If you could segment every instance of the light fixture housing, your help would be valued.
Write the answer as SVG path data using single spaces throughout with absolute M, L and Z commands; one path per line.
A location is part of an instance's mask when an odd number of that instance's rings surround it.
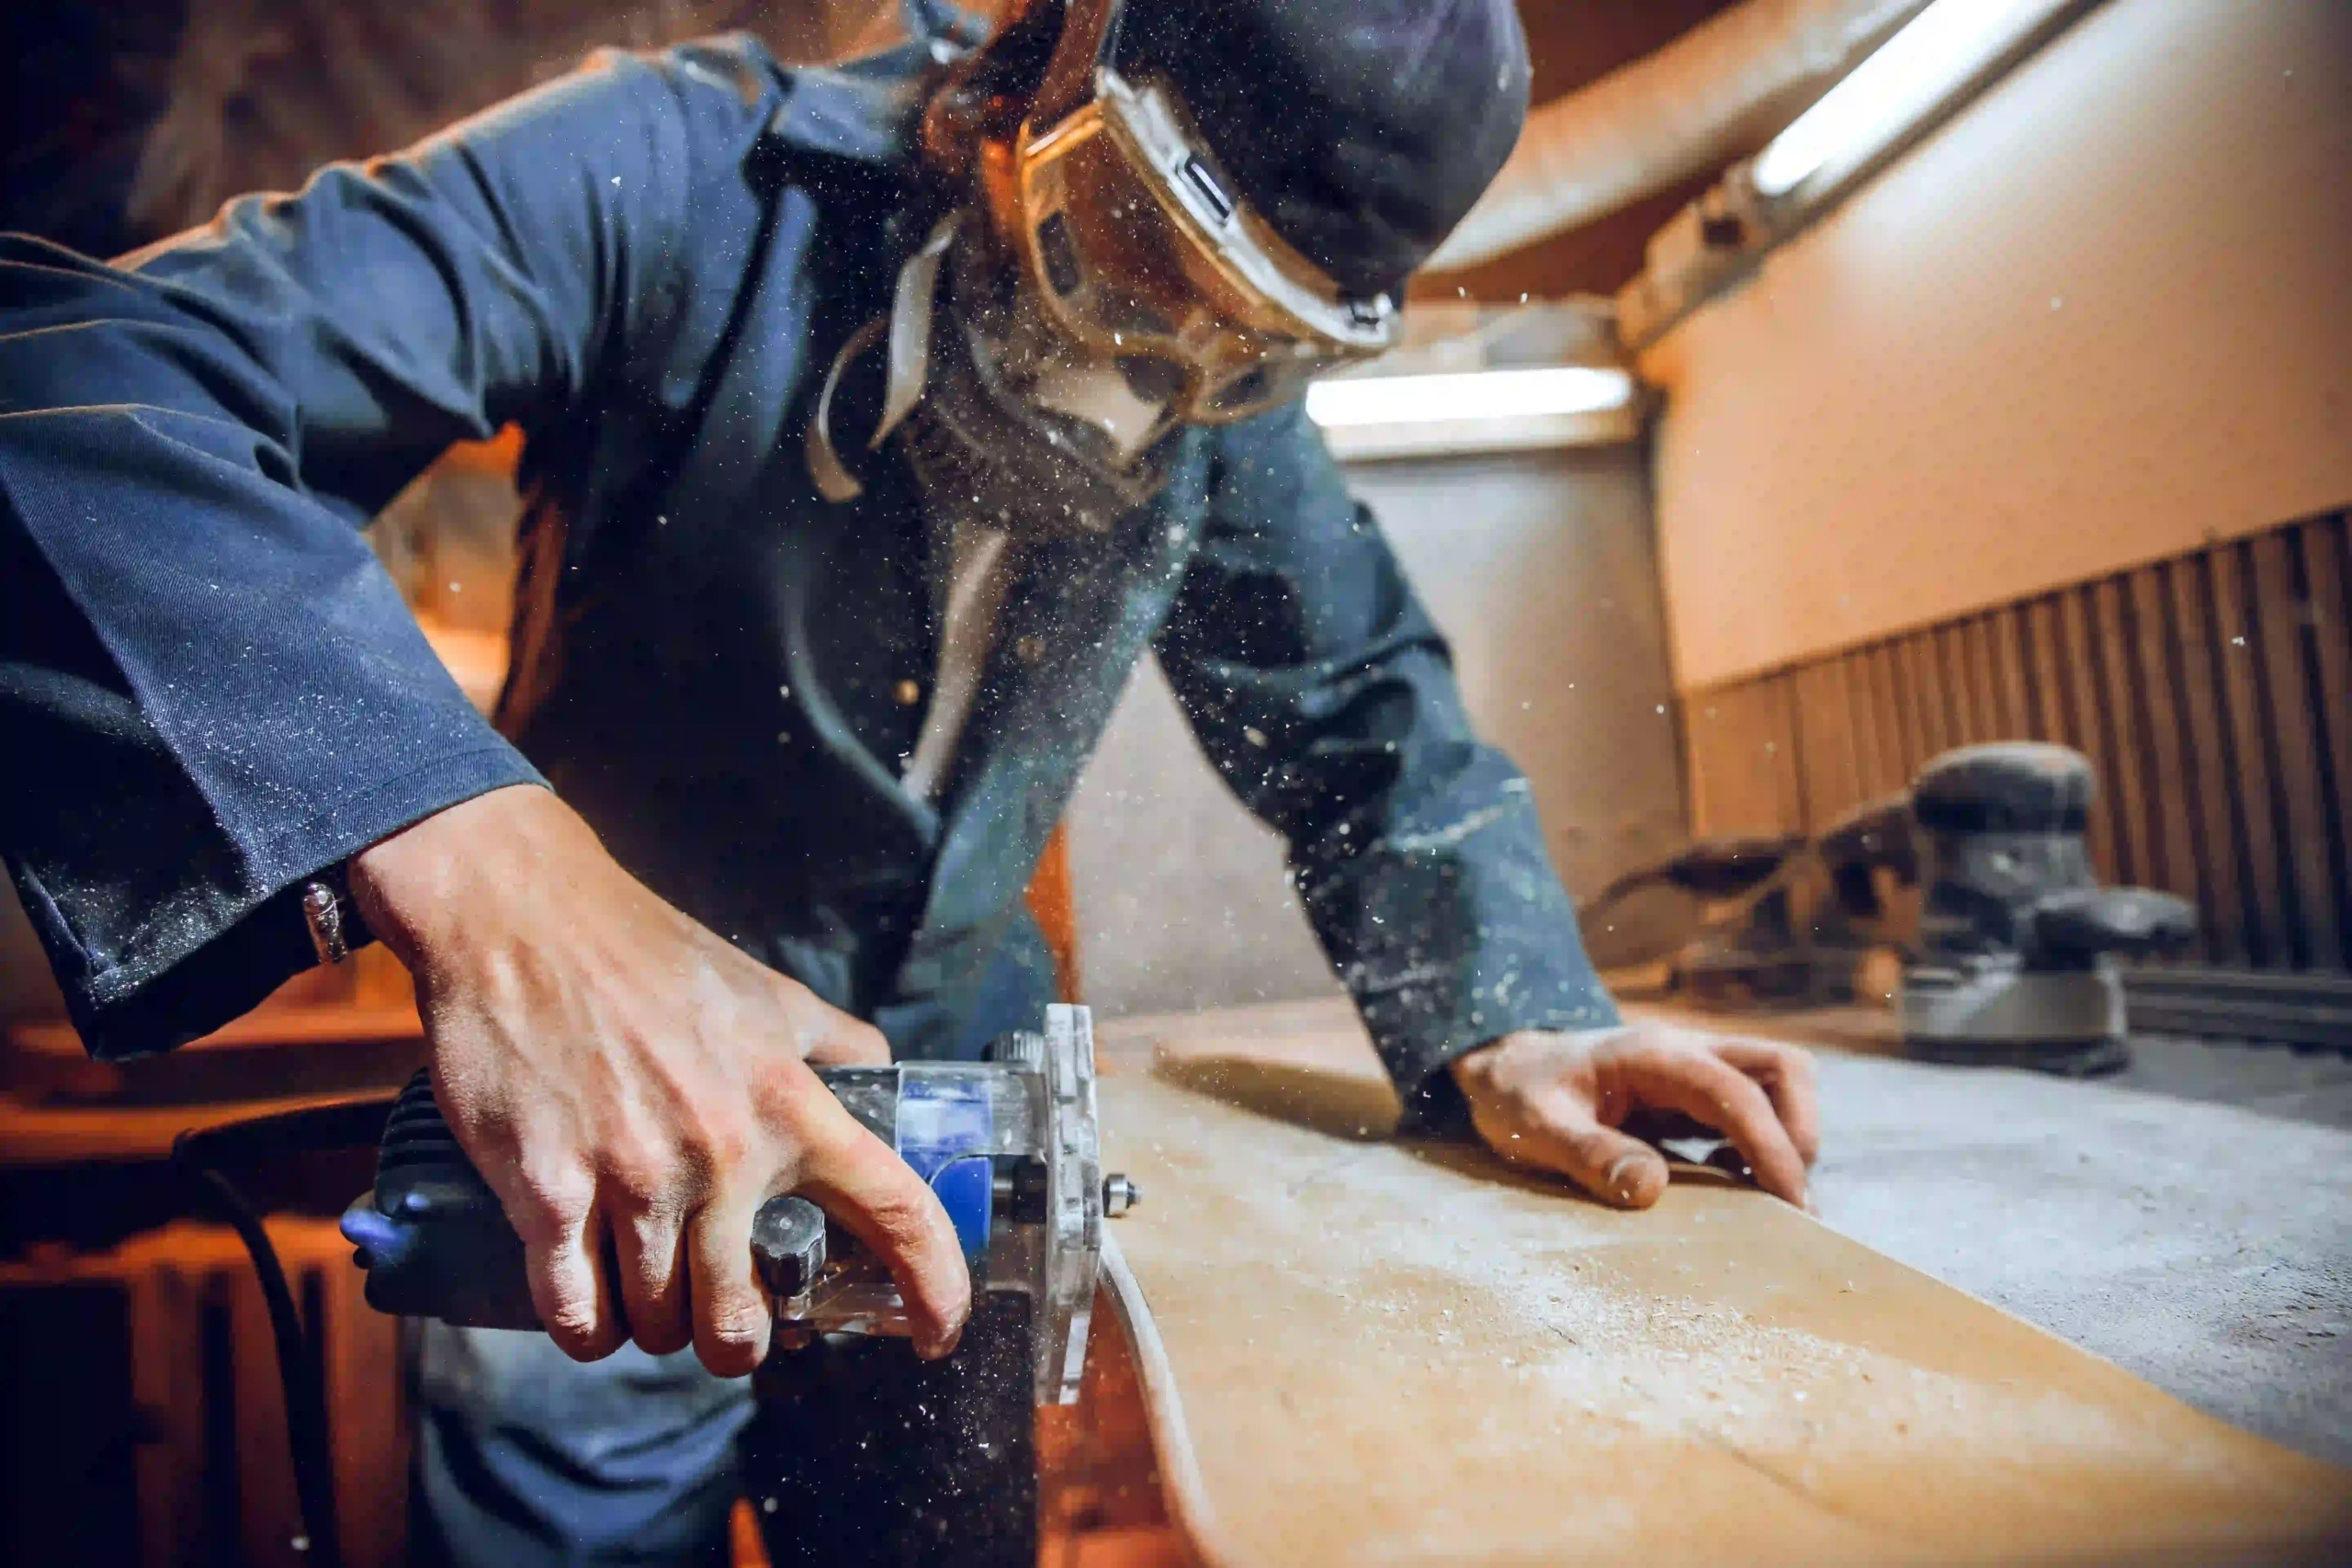
M 1772 139 L 1751 161 L 1736 164 L 1650 238 L 1645 270 L 1616 295 L 1621 347 L 1637 355 L 1714 296 L 1755 275 L 1770 253 L 1819 220 L 1868 177 L 1939 126 L 2101 0 L 1934 0 Z
M 1623 369 L 1585 367 L 1556 367 L 1437 374 L 1396 375 L 1317 381 L 1306 394 L 1309 417 L 1325 429 L 1592 413 L 1623 407 L 1632 400 L 1632 377 Z
M 1306 413 L 1324 432 L 1336 456 L 1360 459 L 1530 449 L 1628 439 L 1638 431 L 1637 387 L 1630 371 L 1583 365 L 1482 369 L 1457 373 L 1352 375 L 1317 381 L 1306 392 Z
M 1833 182 L 1879 156 L 2017 46 L 2024 33 L 2046 21 L 2053 8 L 2049 0 L 1935 0 L 1774 138 L 1753 161 L 1750 176 L 1757 192 L 1768 200 L 1781 198 L 1818 175 Z

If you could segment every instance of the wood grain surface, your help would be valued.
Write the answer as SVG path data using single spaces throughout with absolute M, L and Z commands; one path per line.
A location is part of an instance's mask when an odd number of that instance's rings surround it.
M 1645 1214 L 1607 1211 L 1463 1146 L 1385 1139 L 1396 1107 L 1363 1038 L 1339 1010 L 1317 1004 L 1107 1029 L 1101 1090 L 1107 1164 L 1135 1176 L 1148 1201 L 1112 1228 L 1123 1262 L 1108 1271 L 1150 1410 L 1169 1510 L 1201 1561 L 1210 1564 L 1671 1562 L 2335 1562 L 2352 1549 L 2352 1475 L 2217 1423 L 2096 1357 L 1838 1235 L 1799 1212 L 1694 1170 Z

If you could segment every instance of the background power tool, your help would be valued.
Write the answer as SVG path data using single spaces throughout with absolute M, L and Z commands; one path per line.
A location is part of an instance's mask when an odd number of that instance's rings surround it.
M 2128 1061 L 2126 1003 L 2116 954 L 2139 955 L 2184 945 L 2195 936 L 2195 910 L 2182 898 L 2147 889 L 2101 887 L 2091 866 L 2086 837 L 2097 785 L 2089 760 L 2064 747 L 2035 743 L 1999 743 L 1946 752 L 1923 770 L 1911 794 L 1925 892 L 1916 947 L 1904 970 L 1901 1010 L 1906 1048 L 1916 1055 L 1933 1060 L 2004 1063 L 2079 1074 L 2114 1070 Z
M 1020 1429 L 992 1434 L 990 1443 L 1028 1455 L 1027 1409 L 1077 1400 L 1107 1215 L 1122 1214 L 1139 1196 L 1131 1181 L 1101 1171 L 1091 1013 L 1081 1006 L 1048 1007 L 1042 1032 L 1015 1032 L 993 1042 L 983 1062 L 821 1068 L 818 1075 L 862 1123 L 891 1145 L 930 1185 L 953 1221 L 973 1275 L 976 1322 L 1018 1324 L 1029 1400 L 997 1398 L 992 1420 Z M 395 1100 L 313 1108 L 183 1134 L 174 1154 L 240 1229 L 270 1303 L 301 1500 L 314 1562 L 335 1562 L 337 1548 L 317 1362 L 266 1233 L 225 1171 L 286 1156 L 377 1143 L 375 1186 L 346 1211 L 342 1225 L 368 1275 L 366 1297 L 379 1311 L 476 1327 L 537 1330 L 520 1241 L 492 1191 L 462 1153 L 421 1072 Z M 775 1314 L 777 1349 L 790 1354 L 827 1337 L 902 1337 L 910 1331 L 904 1304 L 882 1263 L 806 1200 L 785 1196 L 765 1203 L 752 1224 L 752 1258 Z M 938 1513 L 937 1497 L 905 1504 Z
M 1815 838 L 1709 840 L 1616 882 L 1579 911 L 1589 949 L 1604 971 L 1662 964 L 1666 987 L 1707 1006 L 1732 1009 L 1884 1000 L 1897 992 L 1905 1052 L 1924 1059 L 2012 1065 L 2075 1075 L 2112 1070 L 2128 1061 L 2123 984 L 2116 960 L 2184 946 L 2195 934 L 2195 912 L 2185 900 L 2149 889 L 2100 887 L 2085 840 L 2097 785 L 2089 760 L 2060 745 L 2008 741 L 1962 749 L 1932 759 L 1908 792 L 1860 807 Z

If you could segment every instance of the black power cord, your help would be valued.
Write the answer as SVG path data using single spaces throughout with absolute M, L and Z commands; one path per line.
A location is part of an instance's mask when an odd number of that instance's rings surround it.
M 267 1304 L 283 1395 L 293 1473 L 303 1532 L 295 1538 L 294 1547 L 323 1568 L 342 1568 L 332 1467 L 328 1453 L 328 1424 L 318 1353 L 304 1327 L 284 1270 L 257 1213 L 229 1179 L 216 1169 L 195 1168 L 187 1172 L 240 1236 L 251 1258 Z
M 391 1101 L 376 1100 L 273 1114 L 183 1133 L 174 1141 L 171 1162 L 204 1201 L 235 1230 L 254 1269 L 270 1315 L 301 1527 L 294 1546 L 320 1568 L 343 1568 L 329 1441 L 330 1436 L 320 1348 L 307 1330 L 280 1260 L 255 1208 L 220 1167 L 310 1152 L 374 1146 L 379 1141 Z

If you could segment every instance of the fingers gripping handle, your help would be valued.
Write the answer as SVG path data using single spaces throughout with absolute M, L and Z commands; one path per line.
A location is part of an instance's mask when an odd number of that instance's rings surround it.
M 435 1317 L 459 1326 L 537 1330 L 542 1325 L 530 1295 L 523 1246 L 495 1194 L 459 1146 L 435 1100 L 427 1074 L 419 1071 L 396 1100 L 379 1146 L 377 1186 L 345 1211 L 340 1228 L 358 1250 L 355 1260 L 368 1272 L 366 1296 L 374 1308 L 390 1314 Z M 755 1215 L 751 1240 L 755 1270 L 783 1317 L 806 1300 L 825 1271 L 828 1257 L 825 1214 L 806 1199 L 787 1196 L 770 1199 Z
M 1136 1201 L 1133 1184 L 1100 1169 L 1091 1021 L 1083 1007 L 1049 1008 L 1043 1034 L 1013 1033 L 996 1042 L 987 1062 L 825 1066 L 819 1075 L 844 1109 L 899 1155 L 939 1198 L 963 1245 L 976 1290 L 1024 1293 L 1035 1308 L 1034 1371 L 1040 1403 L 1074 1399 L 1083 1359 L 1103 1222 Z M 368 1274 L 367 1298 L 379 1311 L 481 1327 L 537 1329 L 522 1245 L 495 1194 L 466 1156 L 420 1073 L 394 1103 L 379 1149 L 376 1188 L 348 1210 L 342 1224 Z M 769 1299 L 781 1346 L 803 1343 L 815 1332 L 907 1336 L 913 1325 L 888 1269 L 806 1199 L 773 1197 L 754 1216 L 749 1239 L 755 1273 Z

